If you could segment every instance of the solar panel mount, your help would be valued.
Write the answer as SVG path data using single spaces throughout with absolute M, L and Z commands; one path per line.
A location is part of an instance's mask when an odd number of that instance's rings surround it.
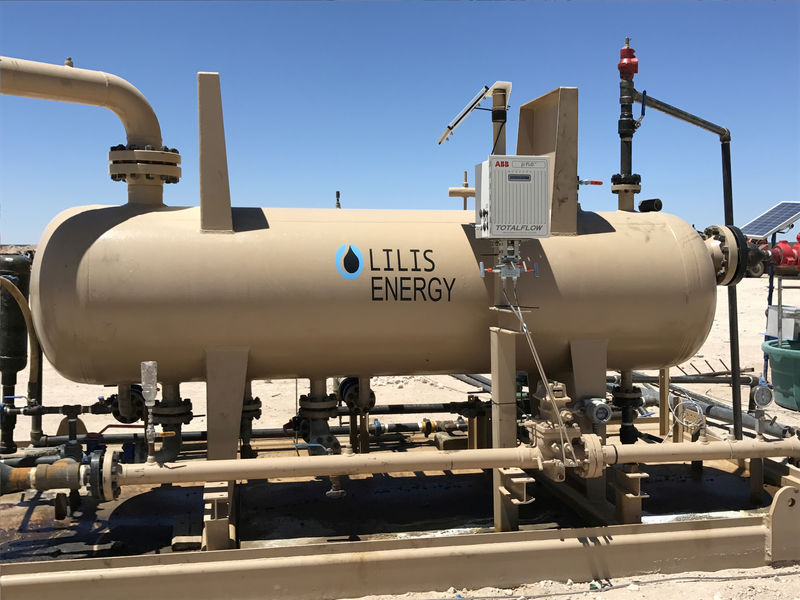
M 781 202 L 771 208 L 742 227 L 741 229 L 745 236 L 757 239 L 766 239 L 773 234 L 788 227 L 800 218 L 800 202 Z

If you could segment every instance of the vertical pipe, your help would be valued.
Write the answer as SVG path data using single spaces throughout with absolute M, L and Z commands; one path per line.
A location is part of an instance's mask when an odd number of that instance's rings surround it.
M 664 368 L 659 371 L 659 434 L 662 438 L 667 436 L 669 432 L 669 387 L 670 379 L 669 368 Z
M 505 90 L 501 89 L 495 89 L 492 96 L 493 100 L 492 114 L 493 130 L 493 143 L 491 155 L 506 155 L 506 133 L 505 128 L 507 116 L 507 95 Z
M 769 268 L 768 294 L 767 303 L 768 307 L 772 305 L 774 286 L 774 282 L 775 268 L 774 264 L 770 261 Z M 768 368 L 769 360 L 768 355 L 764 352 L 763 372 L 762 376 L 766 381 L 768 374 Z M 771 247 L 775 246 L 777 242 L 777 233 L 773 233 L 770 243 Z M 764 341 L 768 341 L 769 337 L 765 332 Z M 768 322 L 768 315 L 767 320 Z
M 624 178 L 632 175 L 632 139 L 634 131 L 634 122 L 632 109 L 634 88 L 633 79 L 620 79 L 620 107 L 621 105 L 620 118 L 618 124 L 618 132 L 620 136 L 620 173 Z
M 33 354 L 34 352 L 37 358 L 35 370 L 36 378 L 35 382 L 29 385 L 28 395 L 29 397 L 29 404 L 33 406 L 42 406 L 43 402 L 42 397 L 42 383 L 43 353 L 41 345 L 37 344 L 35 349 L 31 349 Z M 31 417 L 31 424 L 30 439 L 33 446 L 37 445 L 43 434 L 42 425 L 42 414 L 36 414 Z
M 738 321 L 738 307 L 736 286 L 727 287 L 728 299 L 729 323 L 731 369 L 732 385 L 733 425 L 735 438 L 740 441 L 743 437 L 742 426 L 742 415 L 739 352 Z M 731 169 L 730 142 L 730 135 L 721 137 L 722 165 L 725 225 L 730 227 L 734 224 Z
M 783 340 L 783 329 L 782 325 L 783 315 L 782 282 L 782 277 L 778 275 L 777 282 L 777 287 L 778 297 L 777 304 L 778 308 L 777 313 L 777 347 L 781 349 Z

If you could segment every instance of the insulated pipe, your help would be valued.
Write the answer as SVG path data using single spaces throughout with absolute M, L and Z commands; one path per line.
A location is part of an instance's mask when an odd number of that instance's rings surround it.
M 680 442 L 664 444 L 645 444 L 639 443 L 631 445 L 611 444 L 603 446 L 602 450 L 604 464 L 609 465 L 628 463 L 641 463 L 737 459 L 779 457 L 800 457 L 800 439 L 794 437 L 777 441 L 741 440 L 731 440 L 706 443 L 690 442 Z
M 56 65 L 0 56 L 0 93 L 11 95 L 91 105 L 108 108 L 118 116 L 126 131 L 128 144 L 143 148 L 149 145 L 160 149 L 162 142 L 160 126 L 157 118 L 149 103 L 139 90 L 120 77 L 103 72 Z
M 507 467 L 536 468 L 541 465 L 541 453 L 536 449 L 525 445 L 514 448 L 468 450 L 433 452 L 382 453 L 273 458 L 258 460 L 219 460 L 169 464 L 162 467 L 152 464 L 121 464 L 117 466 L 119 473 L 117 481 L 119 485 L 134 485 L 174 483 L 189 483 L 209 481 L 229 481 L 249 479 L 264 479 L 284 477 L 305 477 L 444 470 L 503 468 Z

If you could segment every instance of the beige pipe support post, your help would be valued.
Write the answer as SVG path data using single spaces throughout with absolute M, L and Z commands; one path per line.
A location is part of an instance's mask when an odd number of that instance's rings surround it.
M 148 145 L 159 148 L 162 144 L 160 125 L 153 110 L 140 91 L 131 84 L 118 76 L 102 72 L 12 58 L 2 56 L 0 60 L 0 93 L 11 95 L 98 106 L 108 108 L 119 117 L 126 131 L 128 144 L 144 147 Z
M 490 334 L 492 394 L 491 412 L 492 422 L 492 448 L 514 448 L 517 444 L 516 377 L 516 332 L 500 328 L 492 327 Z M 505 485 L 506 474 L 503 468 L 494 468 L 493 473 L 493 490 L 494 526 L 496 531 L 512 531 L 518 529 L 518 507 L 512 501 L 512 495 Z
M 200 201 L 201 211 L 201 230 L 205 232 L 214 232 L 233 233 L 233 228 L 226 149 L 219 73 L 197 73 L 198 91 L 199 161 Z
M 670 418 L 669 399 L 669 387 L 670 379 L 669 368 L 659 369 L 659 434 L 664 439 L 669 433 Z
M 207 481 L 227 481 L 265 479 L 288 477 L 301 477 L 409 472 L 432 470 L 441 471 L 508 467 L 535 468 L 541 465 L 541 455 L 537 449 L 526 446 L 519 446 L 514 448 L 425 452 L 356 454 L 292 457 L 272 457 L 268 459 L 244 460 L 213 460 L 166 464 L 162 467 L 140 463 L 119 465 L 118 484 L 123 485 L 156 485 L 166 483 L 193 483 Z

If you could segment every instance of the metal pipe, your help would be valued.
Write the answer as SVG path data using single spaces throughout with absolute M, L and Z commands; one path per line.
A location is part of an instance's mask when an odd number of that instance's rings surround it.
M 91 105 L 108 108 L 118 116 L 126 131 L 128 144 L 144 148 L 148 145 L 160 149 L 162 140 L 159 122 L 152 108 L 140 91 L 131 84 L 118 76 L 102 72 L 0 56 L 0 93 L 11 95 Z
M 34 328 L 31 311 L 27 301 L 18 288 L 8 279 L 0 276 L 0 284 L 16 301 L 24 318 L 28 334 L 30 349 L 28 393 L 28 405 L 41 405 L 41 396 L 42 352 Z M 41 435 L 41 415 L 32 422 L 31 431 L 31 442 L 35 444 Z
M 103 434 L 81 434 L 77 436 L 78 442 L 83 443 L 91 441 L 104 444 L 119 444 L 145 439 L 142 433 L 123 434 L 105 433 Z M 373 424 L 369 424 L 369 431 L 371 435 L 381 435 L 387 433 L 412 433 L 422 431 L 424 427 L 418 422 L 413 423 L 397 423 L 381 424 L 378 428 Z M 281 428 L 265 428 L 261 429 L 253 429 L 251 438 L 256 439 L 273 439 L 293 437 L 294 431 Z M 467 431 L 469 425 L 465 422 L 449 421 L 440 422 L 436 421 L 431 424 L 432 431 Z M 68 441 L 68 435 L 42 436 L 40 447 L 60 446 Z M 181 433 L 182 441 L 187 442 L 207 441 L 207 431 L 190 431 Z M 351 427 L 346 426 L 331 426 L 330 430 L 333 435 L 348 435 Z
M 451 377 L 470 385 L 481 388 L 485 392 L 491 392 L 491 380 L 488 379 L 479 375 L 471 374 L 451 374 Z
M 707 121 L 652 97 L 648 95 L 646 100 L 647 106 L 718 135 L 721 143 L 724 213 L 725 226 L 734 226 L 730 147 L 731 135 L 728 129 Z M 735 286 L 728 286 L 728 300 L 732 390 L 733 418 L 734 435 L 737 439 L 742 440 L 742 417 L 740 378 L 737 301 L 737 294 Z M 637 102 L 642 102 L 642 95 L 634 89 L 634 97 Z
M 647 107 L 654 109 L 721 136 L 720 137 L 721 141 L 730 140 L 730 130 L 705 120 L 692 114 L 677 108 L 665 102 L 656 99 L 648 93 L 646 101 Z M 642 94 L 634 89 L 634 100 L 640 104 L 642 101 Z
M 690 442 L 683 442 L 668 444 L 608 444 L 602 447 L 603 459 L 606 465 L 629 463 L 676 462 L 684 461 L 782 457 L 800 457 L 800 439 L 794 437 L 776 441 L 742 440 L 733 440 L 704 443 Z
M 768 292 L 767 302 L 768 308 L 773 305 L 772 304 L 775 274 L 775 266 L 770 260 L 769 267 Z M 766 381 L 768 378 L 768 373 L 769 357 L 765 352 L 763 358 L 763 377 Z M 777 232 L 772 234 L 770 246 L 775 247 L 777 240 Z M 768 341 L 770 336 L 765 333 L 764 338 L 764 342 Z M 767 317 L 767 323 L 768 321 L 768 315 Z
M 451 413 L 456 414 L 469 409 L 479 408 L 488 409 L 489 403 L 481 403 L 477 405 L 467 402 L 452 402 L 448 403 L 403 404 L 381 405 L 377 405 L 369 409 L 369 415 L 376 415 L 415 414 L 436 413 Z M 346 416 L 350 414 L 348 407 L 338 407 L 336 411 L 337 416 Z
M 689 375 L 687 376 L 673 376 L 669 378 L 671 382 L 687 384 L 732 384 L 733 378 L 725 376 L 695 375 Z M 659 384 L 659 376 L 650 376 L 641 374 L 635 375 L 633 379 L 634 383 L 640 383 Z M 758 384 L 758 377 L 748 375 L 744 375 L 740 377 L 740 385 L 747 385 L 749 386 Z M 606 381 L 613 382 L 618 381 L 616 376 L 609 376 Z
M 727 287 L 729 320 L 730 353 L 731 361 L 732 391 L 733 419 L 734 436 L 738 440 L 742 440 L 742 413 L 740 379 L 740 359 L 738 329 L 738 307 L 736 285 Z M 734 226 L 730 146 L 730 134 L 726 129 L 727 135 L 720 135 L 721 143 L 725 225 Z
M 295 457 L 281 457 L 259 460 L 221 460 L 166 464 L 162 467 L 152 464 L 119 464 L 118 484 L 125 485 L 202 482 L 207 481 L 229 481 L 249 479 L 264 479 L 284 477 L 305 477 L 444 470 L 503 468 L 507 467 L 536 468 L 541 464 L 541 453 L 536 449 L 525 445 L 514 448 L 488 449 L 434 452 L 382 453 Z
M 716 401 L 706 396 L 675 385 L 670 384 L 669 390 L 688 397 L 699 405 L 707 417 L 726 423 L 733 423 L 733 411 L 731 407 Z M 795 429 L 791 426 L 779 423 L 772 423 L 768 421 L 759 424 L 756 418 L 746 412 L 742 417 L 743 428 L 755 431 L 758 427 L 764 433 L 779 438 L 788 437 L 795 434 Z M 645 401 L 645 405 L 649 405 L 651 401 L 659 402 L 659 394 L 646 388 L 642 390 Z M 671 399 L 677 397 L 670 394 Z
M 173 435 L 168 435 L 162 438 L 161 448 L 154 453 L 155 460 L 159 463 L 170 462 L 174 461 L 180 453 L 183 439 L 182 434 L 182 423 L 161 425 L 164 432 L 169 432 Z M 179 407 L 181 403 L 179 384 L 165 384 L 162 384 L 162 407 Z

